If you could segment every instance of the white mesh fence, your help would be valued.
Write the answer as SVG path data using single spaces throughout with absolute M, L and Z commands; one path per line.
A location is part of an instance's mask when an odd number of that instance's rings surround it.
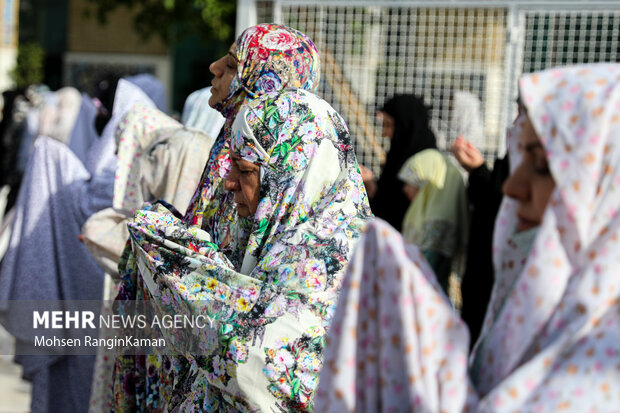
M 530 12 L 526 13 L 527 20 L 525 37 L 523 71 L 528 72 L 535 71 L 554 66 L 576 63 L 582 63 L 602 61 L 612 62 L 620 60 L 620 2 L 615 10 L 580 12 L 576 11 L 548 12 Z
M 412 93 L 422 97 L 432 110 L 432 123 L 441 149 L 447 149 L 453 139 L 462 134 L 475 143 L 489 159 L 504 152 L 505 130 L 516 111 L 516 83 L 520 74 L 562 64 L 610 61 L 620 61 L 620 2 L 608 1 L 473 1 L 341 0 L 337 1 L 275 0 L 256 0 L 256 22 L 280 22 L 303 31 L 313 39 L 319 50 L 322 64 L 319 94 L 336 108 L 346 121 L 354 139 L 360 163 L 372 168 L 377 174 L 389 143 L 381 137 L 379 120 L 375 116 L 376 109 L 395 94 Z

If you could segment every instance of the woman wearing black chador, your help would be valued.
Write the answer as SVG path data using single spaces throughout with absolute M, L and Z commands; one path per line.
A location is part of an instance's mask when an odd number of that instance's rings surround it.
M 371 200 L 371 207 L 374 214 L 389 223 L 400 232 L 404 215 L 410 204 L 409 199 L 403 194 L 403 182 L 398 179 L 397 175 L 406 160 L 418 152 L 430 148 L 436 148 L 436 139 L 429 126 L 429 108 L 425 106 L 423 100 L 413 95 L 397 95 L 386 102 L 378 112 L 383 121 L 383 135 L 392 141 L 377 185 L 377 190 Z

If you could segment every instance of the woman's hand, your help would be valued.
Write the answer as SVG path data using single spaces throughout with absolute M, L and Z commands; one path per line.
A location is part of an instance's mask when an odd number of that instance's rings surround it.
M 484 159 L 481 153 L 471 142 L 466 140 L 463 136 L 459 136 L 452 144 L 451 151 L 461 166 L 469 172 L 479 167 L 484 163 Z
M 362 165 L 359 165 L 361 175 L 369 198 L 371 198 L 375 195 L 377 188 L 377 184 L 375 179 L 374 174 L 370 169 Z

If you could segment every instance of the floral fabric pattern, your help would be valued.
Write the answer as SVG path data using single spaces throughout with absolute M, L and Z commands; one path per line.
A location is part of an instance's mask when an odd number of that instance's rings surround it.
M 144 196 L 140 187 L 140 181 L 132 178 L 140 175 L 140 157 L 147 155 L 143 152 L 153 138 L 153 132 L 167 128 L 177 128 L 181 126 L 178 122 L 157 109 L 143 104 L 136 104 L 128 112 L 119 123 L 115 133 L 117 153 L 117 164 L 115 176 L 113 208 L 132 211 L 140 206 L 144 200 Z
M 301 89 L 276 94 L 266 94 L 249 103 L 240 113 L 233 127 L 232 149 L 244 159 L 261 165 L 262 177 L 258 207 L 254 216 L 238 220 L 235 253 L 229 258 L 203 229 L 188 225 L 161 205 L 155 204 L 139 211 L 130 226 L 133 253 L 127 259 L 136 261 L 140 275 L 127 271 L 125 284 L 137 288 L 136 294 L 149 300 L 163 312 L 179 314 L 204 314 L 215 320 L 214 327 L 191 332 L 195 337 L 169 336 L 169 341 L 187 359 L 187 367 L 174 372 L 175 389 L 187 389 L 175 400 L 174 390 L 168 390 L 170 399 L 162 408 L 201 411 L 265 411 L 310 410 L 320 368 L 325 334 L 333 313 L 343 271 L 348 261 L 352 248 L 371 212 L 347 128 L 341 118 L 325 101 Z M 199 341 L 199 352 L 184 351 L 183 343 Z M 148 400 L 149 387 L 134 387 L 145 394 L 132 400 Z M 131 370 L 119 368 L 117 382 L 124 381 Z M 118 297 L 128 297 L 127 290 Z
M 371 212 L 365 208 L 367 197 L 357 173 L 350 174 L 341 166 L 354 162 L 353 147 L 344 121 L 326 102 L 314 95 L 300 89 L 281 94 L 269 94 L 252 105 L 238 117 L 233 126 L 232 147 L 242 158 L 260 165 L 262 174 L 261 193 L 269 195 L 260 199 L 254 219 L 254 232 L 239 236 L 240 243 L 247 238 L 247 245 L 244 260 L 258 257 L 265 248 L 270 248 L 269 240 L 297 224 L 308 226 L 309 217 L 319 213 L 324 216 L 316 234 L 321 237 L 348 236 L 346 232 L 341 232 L 362 209 L 367 217 Z M 315 259 L 295 261 L 293 268 L 285 267 L 280 270 L 281 275 L 288 277 L 303 274 L 321 285 L 326 282 L 312 277 L 317 274 L 324 274 L 324 266 L 337 266 L 341 264 L 330 259 L 323 262 Z M 347 191 L 351 191 L 346 198 L 352 199 L 350 210 L 341 208 Z M 324 162 L 316 162 L 315 158 L 322 159 Z M 273 268 L 274 263 L 264 263 Z M 312 181 L 307 175 L 313 175 Z
M 285 26 L 274 24 L 261 24 L 249 28 L 242 34 L 237 42 L 237 62 L 244 62 L 238 66 L 236 79 L 231 86 L 230 92 L 235 92 L 237 87 L 241 87 L 246 93 L 248 97 L 253 98 L 260 94 L 276 92 L 288 88 L 298 88 L 314 92 L 318 85 L 320 73 L 320 62 L 317 50 L 312 41 L 304 34 L 294 29 Z
M 265 365 L 264 372 L 270 381 L 269 388 L 273 395 L 284 400 L 283 405 L 290 410 L 298 410 L 307 407 L 318 384 L 318 374 L 322 365 L 321 360 L 317 358 L 315 354 L 321 354 L 325 343 L 325 329 L 321 326 L 315 326 L 305 331 L 301 337 L 293 341 L 283 340 L 281 344 L 275 348 L 265 349 Z

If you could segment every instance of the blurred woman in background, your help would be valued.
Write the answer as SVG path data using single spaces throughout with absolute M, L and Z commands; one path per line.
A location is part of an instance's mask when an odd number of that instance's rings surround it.
M 411 202 L 402 191 L 404 182 L 398 178 L 398 174 L 407 159 L 425 149 L 436 148 L 435 136 L 429 126 L 429 112 L 422 99 L 413 95 L 396 95 L 385 103 L 378 113 L 382 120 L 383 127 L 382 135 L 390 140 L 390 147 L 378 181 L 374 182 L 371 172 L 366 168 L 361 168 L 362 172 L 371 200 L 371 207 L 374 214 L 390 223 L 393 227 L 400 231 L 402 227 L 403 218 Z

